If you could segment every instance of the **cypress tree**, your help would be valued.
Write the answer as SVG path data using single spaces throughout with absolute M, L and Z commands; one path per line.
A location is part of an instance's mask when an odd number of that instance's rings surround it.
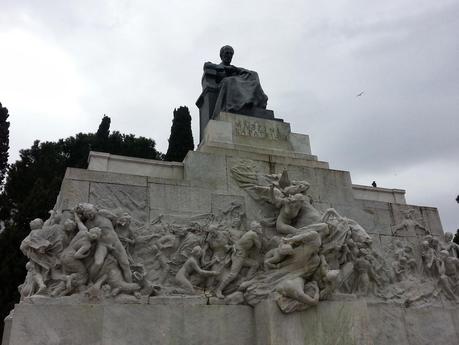
M 90 147 L 90 150 L 98 151 L 103 152 L 108 152 L 108 145 L 109 147 L 108 141 L 110 134 L 110 127 L 111 121 L 110 117 L 109 117 L 104 114 L 98 129 L 96 133 L 95 140 L 94 144 Z
M 173 116 L 173 122 L 172 124 L 168 150 L 165 157 L 165 161 L 173 161 L 182 162 L 188 152 L 194 150 L 194 145 L 192 132 L 191 125 L 191 118 L 189 110 L 186 106 L 182 106 L 177 109 L 174 109 Z
M 104 113 L 104 115 L 99 126 L 98 130 L 96 134 L 97 138 L 104 140 L 108 139 L 110 130 L 111 119 L 107 116 Z
M 0 185 L 2 185 L 4 180 L 8 164 L 8 160 L 9 154 L 8 152 L 9 148 L 9 128 L 10 124 L 8 120 L 7 122 L 9 116 L 7 108 L 2 107 L 2 105 L 0 102 Z

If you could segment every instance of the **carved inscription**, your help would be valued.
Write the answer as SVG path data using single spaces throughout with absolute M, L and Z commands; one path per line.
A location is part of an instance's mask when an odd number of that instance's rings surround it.
M 237 119 L 235 122 L 235 127 L 236 135 L 241 136 L 248 136 L 256 138 L 264 138 L 272 140 L 276 140 L 280 141 L 287 140 L 287 134 L 280 130 L 278 126 L 266 124 L 260 122 L 255 120 Z

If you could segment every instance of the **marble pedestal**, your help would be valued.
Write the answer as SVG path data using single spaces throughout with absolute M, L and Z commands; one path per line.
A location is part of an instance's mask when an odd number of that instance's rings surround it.
M 38 304 L 22 303 L 16 306 L 10 329 L 6 330 L 2 345 L 123 345 L 127 344 L 146 345 L 334 345 L 456 345 L 459 333 L 459 308 L 403 308 L 385 304 L 367 304 L 366 300 L 324 302 L 308 310 L 287 315 L 281 313 L 273 301 L 267 300 L 254 307 L 235 305 L 209 305 L 207 300 L 200 298 L 192 299 L 163 298 L 158 301 L 153 300 L 144 304 L 70 304 L 66 302 L 49 304 L 42 302 Z

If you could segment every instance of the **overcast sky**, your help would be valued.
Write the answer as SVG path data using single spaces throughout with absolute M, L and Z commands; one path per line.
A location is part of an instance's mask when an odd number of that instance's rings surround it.
M 293 131 L 310 135 L 312 150 L 321 160 L 330 162 L 330 168 L 351 171 L 353 183 L 369 185 L 375 179 L 380 187 L 407 189 L 407 203 L 439 207 L 444 229 L 455 232 L 459 225 L 459 205 L 454 201 L 459 191 L 459 0 L 387 0 L 383 1 L 339 0 L 324 2 L 305 0 L 222 1 L 212 0 L 177 1 L 127 0 L 36 1 L 0 0 L 0 102 L 10 110 L 10 160 L 16 160 L 20 149 L 30 147 L 35 139 L 54 140 L 83 132 L 95 132 L 104 113 L 112 118 L 111 129 L 154 138 L 160 151 L 166 152 L 173 108 L 186 104 L 192 113 L 195 142 L 198 138 L 198 110 L 194 104 L 201 91 L 200 83 L 203 61 L 219 62 L 218 51 L 223 44 L 230 44 L 235 48 L 234 65 L 258 71 L 265 92 L 269 97 L 268 106 L 279 117 L 290 123 Z

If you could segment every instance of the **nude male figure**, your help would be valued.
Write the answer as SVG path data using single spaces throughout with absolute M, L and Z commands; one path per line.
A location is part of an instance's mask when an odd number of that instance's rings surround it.
M 89 256 L 93 242 L 100 238 L 102 229 L 95 227 L 87 231 L 83 229 L 78 232 L 71 241 L 67 248 L 63 252 L 61 256 L 61 261 L 66 278 L 66 292 L 70 292 L 73 288 L 77 288 L 87 283 L 88 276 L 86 267 L 81 260 Z
M 90 269 L 90 279 L 94 281 L 98 279 L 98 274 L 103 265 L 109 249 L 111 250 L 110 254 L 116 259 L 121 269 L 123 275 L 126 282 L 132 282 L 132 274 L 130 269 L 128 256 L 114 229 L 112 222 L 107 218 L 99 214 L 98 211 L 94 205 L 87 203 L 80 203 L 75 210 L 75 220 L 79 230 L 97 227 L 101 229 L 101 235 L 98 241 L 94 257 L 94 262 Z
M 274 185 L 272 185 L 270 190 L 271 196 L 272 201 L 277 208 L 280 208 L 280 212 L 276 221 L 276 228 L 279 233 L 284 235 L 295 234 L 299 233 L 297 229 L 291 225 L 293 221 L 298 215 L 306 199 L 306 198 L 303 194 L 299 193 L 293 195 L 281 196 L 277 193 L 274 192 Z
M 261 250 L 261 241 L 259 237 L 262 233 L 262 228 L 260 222 L 253 221 L 250 226 L 250 230 L 245 233 L 235 244 L 235 250 L 231 258 L 232 263 L 230 271 L 221 281 L 216 291 L 216 296 L 219 298 L 224 298 L 222 291 L 229 284 L 237 277 L 243 267 L 249 267 L 248 277 L 251 277 L 256 271 L 259 265 L 259 264 L 255 259 L 249 258 L 252 250 Z
M 202 255 L 202 250 L 200 246 L 195 246 L 192 250 L 190 256 L 183 265 L 177 273 L 175 279 L 176 277 L 177 282 L 189 292 L 193 294 L 196 293 L 190 280 L 190 276 L 195 273 L 205 276 L 214 276 L 219 273 L 215 271 L 210 271 L 204 270 L 200 268 L 198 263 Z
M 450 254 L 452 256 L 456 258 L 459 258 L 459 245 L 454 242 L 453 241 L 454 236 L 453 234 L 449 232 L 445 232 L 444 236 L 444 240 L 445 244 L 443 245 L 443 249 L 447 250 Z
M 456 270 L 458 265 L 458 259 L 450 257 L 448 251 L 442 249 L 439 253 L 439 257 L 436 261 L 436 266 L 439 276 L 439 284 L 449 299 L 456 301 L 456 303 L 459 303 L 458 297 L 456 296 L 455 292 L 457 284 Z M 452 261 L 448 259 L 452 258 Z
M 283 267 L 283 261 L 288 257 L 294 255 L 294 250 L 290 244 L 284 243 L 281 239 L 281 242 L 278 247 L 272 249 L 265 254 L 265 258 L 264 263 L 265 269 L 277 269 Z

